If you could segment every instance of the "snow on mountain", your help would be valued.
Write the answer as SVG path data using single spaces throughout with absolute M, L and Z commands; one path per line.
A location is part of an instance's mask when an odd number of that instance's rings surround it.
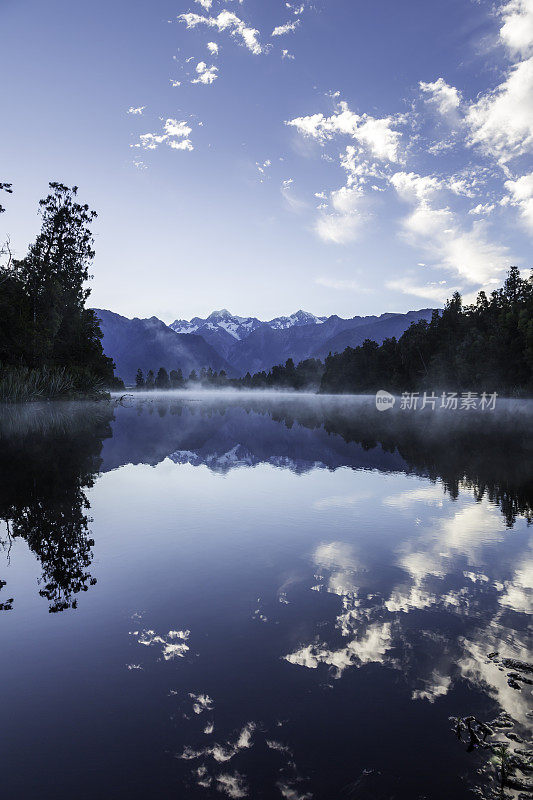
M 182 320 L 175 320 L 170 326 L 176 333 L 180 334 L 184 334 L 195 333 L 198 329 L 198 325 L 195 325 L 192 321 Z
M 254 317 L 241 317 L 233 315 L 225 309 L 213 312 L 205 319 L 197 317 L 190 320 L 175 320 L 169 327 L 178 333 L 197 333 L 201 334 L 207 332 L 224 331 L 236 340 L 242 340 L 259 327 L 267 327 L 277 331 L 297 326 L 323 323 L 328 317 L 318 317 L 308 312 L 300 310 L 290 316 L 286 316 L 275 318 L 269 321 L 262 321 Z
M 402 314 L 394 313 L 385 313 L 380 316 L 355 316 L 346 320 L 335 315 L 328 317 L 318 317 L 302 309 L 289 316 L 282 316 L 264 322 L 254 317 L 236 317 L 224 309 L 212 312 L 206 319 L 196 317 L 190 320 L 176 320 L 170 327 L 178 333 L 192 333 L 201 337 L 240 375 L 271 369 L 273 365 L 284 363 L 290 356 L 295 363 L 308 358 L 326 358 L 329 352 L 342 352 L 347 346 L 356 347 L 368 339 L 381 343 L 386 338 L 401 336 L 411 323 L 423 319 L 430 320 L 433 309 L 423 309 Z
M 278 317 L 266 323 L 271 329 L 284 329 L 304 325 L 317 324 L 321 324 L 326 321 L 327 317 L 318 317 L 308 312 L 300 310 L 288 317 Z

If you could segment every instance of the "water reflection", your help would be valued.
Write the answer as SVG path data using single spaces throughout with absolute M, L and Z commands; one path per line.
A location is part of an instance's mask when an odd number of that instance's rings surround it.
M 527 796 L 531 691 L 529 612 L 531 608 L 533 557 L 527 526 L 532 514 L 533 453 L 529 412 L 523 405 L 503 410 L 500 416 L 380 414 L 367 405 L 334 398 L 145 398 L 122 406 L 57 406 L 2 416 L 0 516 L 4 521 L 7 556 L 10 539 L 24 539 L 40 562 L 43 576 L 41 593 L 53 611 L 75 609 L 79 593 L 95 582 L 90 567 L 110 519 L 121 545 L 113 549 L 105 587 L 99 583 L 69 619 L 92 619 L 97 630 L 108 616 L 97 604 L 101 589 L 111 610 L 127 608 L 126 595 L 139 604 L 115 623 L 127 642 L 101 645 L 104 655 L 86 656 L 97 673 L 105 659 L 120 661 L 124 683 L 118 684 L 128 709 L 117 733 L 124 747 L 139 702 L 139 730 L 146 728 L 151 767 L 129 792 L 129 796 L 271 798 L 459 798 L 474 788 L 481 797 Z M 140 542 L 132 532 L 137 498 L 148 511 L 139 524 Z M 169 722 L 164 747 L 152 739 Z M 88 775 L 87 796 L 98 786 Z M 157 784 L 156 775 L 168 774 L 168 783 Z M 9 583 L 1 590 L 9 607 Z M 88 501 L 96 508 L 91 526 Z M 165 768 L 156 758 L 166 750 Z
M 42 573 L 40 595 L 48 601 L 50 613 L 77 607 L 77 595 L 96 583 L 90 572 L 94 543 L 90 533 L 86 490 L 92 487 L 101 465 L 102 440 L 111 435 L 112 410 L 104 404 L 51 404 L 22 407 L 4 407 L 0 417 L 0 518 L 5 524 L 5 534 L 1 543 L 9 560 L 13 540 L 22 538 L 41 563 Z
M 510 528 L 518 516 L 533 520 L 533 444 L 531 434 L 533 415 L 532 403 L 525 401 L 502 401 L 498 413 L 452 412 L 376 412 L 371 401 L 331 397 L 283 398 L 230 397 L 223 400 L 206 396 L 201 399 L 167 399 L 131 401 L 132 408 L 122 409 L 116 420 L 113 439 L 105 444 L 104 469 L 127 463 L 158 463 L 168 457 L 176 463 L 202 464 L 222 474 L 234 468 L 266 463 L 301 474 L 316 468 L 335 469 L 344 465 L 356 469 L 377 469 L 384 472 L 401 471 L 441 481 L 446 493 L 456 499 L 462 489 L 472 490 L 476 499 L 487 497 L 490 502 L 499 505 Z

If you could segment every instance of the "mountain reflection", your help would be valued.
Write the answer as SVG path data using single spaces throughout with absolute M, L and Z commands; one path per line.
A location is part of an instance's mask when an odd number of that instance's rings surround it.
M 5 523 L 4 547 L 8 554 L 12 539 L 24 538 L 43 566 L 41 595 L 47 599 L 52 613 L 76 606 L 76 596 L 96 582 L 89 571 L 94 543 L 90 535 L 86 490 L 93 486 L 96 475 L 129 463 L 157 464 L 167 458 L 178 464 L 204 465 L 218 472 L 265 463 L 301 474 L 316 469 L 347 468 L 411 473 L 441 481 L 445 491 L 455 499 L 462 489 L 499 506 L 509 528 L 519 515 L 532 520 L 533 454 L 529 433 L 531 417 L 526 405 L 491 414 L 448 414 L 445 419 L 431 414 L 377 413 L 369 403 L 346 398 L 220 397 L 214 396 L 199 398 L 149 398 L 129 400 L 126 405 L 63 403 L 3 408 L 0 427 L 0 517 Z M 11 609 L 10 589 L 4 586 L 0 608 Z
M 190 400 L 157 398 L 131 401 L 131 407 L 118 409 L 111 439 L 104 443 L 103 471 L 129 463 L 146 463 L 154 465 L 169 457 L 173 462 L 204 466 L 223 473 L 235 468 L 265 463 L 301 474 L 317 468 L 333 470 L 342 467 L 406 473 L 441 481 L 446 492 L 455 499 L 461 490 L 472 490 L 479 501 L 484 497 L 500 507 L 508 526 L 512 526 L 518 515 L 533 519 L 533 403 L 507 401 L 498 412 L 377 412 L 370 401 L 355 398 L 291 397 L 243 397 L 217 398 L 216 394 Z
M 64 638 L 58 661 L 71 659 L 73 630 L 86 644 L 77 667 L 97 676 L 102 694 L 113 709 L 112 742 L 146 734 L 142 750 L 154 758 L 137 788 L 141 797 L 158 774 L 170 779 L 158 796 L 283 798 L 301 800 L 341 797 L 376 798 L 461 797 L 474 788 L 482 798 L 525 797 L 531 768 L 527 747 L 533 668 L 528 664 L 533 560 L 528 534 L 532 505 L 531 413 L 527 404 L 511 404 L 490 415 L 378 413 L 367 402 L 344 398 L 242 396 L 137 397 L 110 404 L 52 404 L 3 409 L 0 414 L 0 530 L 7 558 L 15 559 L 13 541 L 23 539 L 40 564 L 40 594 L 53 612 L 76 608 L 80 594 L 96 583 L 92 555 L 100 555 L 100 579 L 72 621 L 47 620 Z M 18 638 L 17 597 L 11 599 L 9 569 L 0 574 L 0 600 L 6 626 Z M 101 742 L 100 718 L 83 743 Z M 35 602 L 35 629 L 44 621 Z
M 94 542 L 90 536 L 86 490 L 91 487 L 100 468 L 102 440 L 111 434 L 112 409 L 104 404 L 61 403 L 21 407 L 4 407 L 1 412 L 0 435 L 0 519 L 4 522 L 5 532 L 2 543 L 8 556 L 13 540 L 22 538 L 41 563 L 42 575 L 40 595 L 48 600 L 50 613 L 76 607 L 78 594 L 97 582 L 89 572 Z M 4 596 L 10 587 L 4 587 Z

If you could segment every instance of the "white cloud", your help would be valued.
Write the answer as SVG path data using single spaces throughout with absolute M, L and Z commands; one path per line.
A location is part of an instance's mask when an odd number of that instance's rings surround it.
M 170 118 L 165 121 L 163 128 L 164 132 L 160 134 L 148 133 L 140 135 L 140 142 L 130 146 L 151 150 L 155 150 L 160 144 L 165 143 L 173 149 L 187 151 L 192 151 L 194 148 L 189 136 L 192 131 L 191 127 L 184 121 L 180 121 Z
M 129 108 L 127 113 L 129 114 L 136 115 L 142 115 L 143 112 L 146 107 L 147 106 L 135 107 L 131 107 Z
M 495 204 L 491 203 L 485 203 L 483 204 L 481 202 L 467 212 L 471 215 L 487 215 L 491 213 L 495 208 Z
M 174 88 L 181 86 L 181 81 L 172 79 L 170 79 L 171 86 Z
M 508 252 L 506 247 L 490 241 L 486 224 L 483 220 L 475 221 L 469 229 L 465 229 L 461 224 L 456 214 L 448 207 L 435 207 L 432 203 L 438 191 L 442 186 L 442 182 L 432 177 L 400 172 L 393 175 L 389 180 L 401 197 L 415 206 L 413 210 L 402 222 L 404 238 L 414 247 L 431 256 L 436 265 L 447 270 L 480 288 L 489 284 L 500 277 L 508 262 Z M 437 291 L 430 287 L 430 292 L 437 298 Z
M 193 710 L 195 714 L 199 715 L 206 711 L 211 711 L 213 708 L 213 700 L 206 694 L 199 694 L 189 693 L 189 696 L 193 702 Z
M 256 167 L 261 176 L 264 176 L 260 180 L 260 182 L 263 182 L 265 174 L 270 168 L 272 163 L 270 159 L 267 159 L 263 162 L 256 162 Z
M 283 35 L 295 31 L 299 24 L 299 19 L 291 22 L 287 22 L 286 24 L 275 27 L 271 35 L 272 37 Z
M 186 643 L 190 635 L 190 630 L 171 630 L 163 636 L 157 634 L 152 630 L 145 629 L 141 631 L 133 631 L 129 634 L 136 637 L 139 644 L 146 646 L 157 646 L 161 647 L 162 656 L 165 661 L 172 660 L 177 657 L 183 658 L 189 650 L 189 645 Z
M 432 672 L 431 680 L 427 681 L 423 681 L 424 685 L 424 689 L 416 689 L 412 691 L 412 700 L 428 700 L 431 704 L 439 697 L 445 696 L 448 692 L 452 682 L 451 675 L 440 675 L 436 670 Z
M 446 184 L 447 188 L 455 194 L 457 195 L 471 198 L 476 196 L 475 185 L 476 184 L 475 180 L 468 180 L 467 178 L 455 176 L 452 176 L 447 179 Z
M 358 188 L 351 188 L 344 186 L 330 193 L 330 199 L 333 213 L 323 212 L 318 218 L 315 225 L 315 231 L 321 239 L 339 244 L 343 244 L 356 240 L 368 215 L 364 211 L 364 197 Z
M 468 108 L 466 114 L 466 122 L 469 128 L 468 144 L 481 147 L 482 151 L 496 159 L 500 164 L 505 165 L 513 158 L 527 153 L 533 147 L 533 57 L 513 67 L 505 81 L 493 91 L 486 94 Z
M 242 750 L 249 749 L 252 745 L 252 738 L 257 726 L 252 720 L 244 725 L 235 741 L 230 740 L 223 743 L 215 743 L 204 748 L 196 750 L 187 745 L 179 757 L 184 760 L 193 760 L 211 755 L 217 763 L 224 763 L 229 761 Z M 188 695 L 195 701 L 193 707 L 195 713 L 200 714 L 205 710 L 212 710 L 213 702 L 207 695 L 201 695 L 202 701 L 196 710 L 195 706 L 198 697 L 193 694 Z
M 409 508 L 414 504 L 421 503 L 429 506 L 442 507 L 444 494 L 441 486 L 431 484 L 426 486 L 422 485 L 418 488 L 409 490 L 393 495 L 388 496 L 383 499 L 383 504 L 397 509 L 404 510 Z
M 460 105 L 461 101 L 461 94 L 456 88 L 451 86 L 441 77 L 433 82 L 425 82 L 421 81 L 419 84 L 421 91 L 427 95 L 428 102 L 434 105 L 440 114 L 445 115 L 456 112 Z
M 457 143 L 456 135 L 461 134 L 467 146 L 478 147 L 484 154 L 493 158 L 505 169 L 509 161 L 532 150 L 533 140 L 533 0 L 510 0 L 499 8 L 503 23 L 500 29 L 500 40 L 508 49 L 512 59 L 517 58 L 517 63 L 510 65 L 501 83 L 492 90 L 483 92 L 476 100 L 470 102 L 464 101 L 458 89 L 450 85 L 441 77 L 432 83 L 420 82 L 420 89 L 443 117 L 454 115 L 455 139 L 434 144 L 430 151 L 437 153 Z
M 512 580 L 505 582 L 505 592 L 499 599 L 500 604 L 510 608 L 519 613 L 529 614 L 532 606 L 533 598 L 533 558 L 529 557 L 524 561 L 514 574 Z
M 213 0 L 194 0 L 198 3 L 206 10 L 208 11 L 211 7 L 213 2 Z
M 215 17 L 207 17 L 192 13 L 179 14 L 179 18 L 185 22 L 188 28 L 193 28 L 199 25 L 204 25 L 218 29 L 221 32 L 226 31 L 236 38 L 241 38 L 244 45 L 254 54 L 261 54 L 265 51 L 258 39 L 259 31 L 246 25 L 236 14 L 227 10 L 224 10 Z
M 427 201 L 433 197 L 440 190 L 442 185 L 440 180 L 432 176 L 421 176 L 415 173 L 408 173 L 400 171 L 395 173 L 389 180 L 402 199 L 411 202 L 418 202 Z
M 293 190 L 294 180 L 293 178 L 289 178 L 282 181 L 281 188 L 281 194 L 286 204 L 290 210 L 296 213 L 300 213 L 307 208 L 307 203 L 296 196 Z
M 503 24 L 500 30 L 500 38 L 513 54 L 524 57 L 530 54 L 533 47 L 533 0 L 511 0 L 501 8 L 501 12 L 503 20 Z
M 510 192 L 511 204 L 519 208 L 523 222 L 528 229 L 533 233 L 533 171 L 515 180 L 509 180 L 505 182 L 505 188 Z
M 394 162 L 399 161 L 399 151 L 400 132 L 393 129 L 394 120 L 392 117 L 376 118 L 366 114 L 361 115 L 351 112 L 346 102 L 341 101 L 339 105 L 339 112 L 327 117 L 320 113 L 294 119 L 287 121 L 287 125 L 294 127 L 302 134 L 322 142 L 331 139 L 337 135 L 348 135 L 366 147 L 377 158 Z
M 217 73 L 219 68 L 213 65 L 209 67 L 205 62 L 201 61 L 196 66 L 197 77 L 190 82 L 194 84 L 198 84 L 211 85 L 218 77 Z
M 219 45 L 215 42 L 208 42 L 207 44 L 207 48 L 209 52 L 213 55 L 218 55 L 219 51 Z
M 221 774 L 216 777 L 216 780 L 218 784 L 219 791 L 226 793 L 231 798 L 234 800 L 238 800 L 241 798 L 246 798 L 248 795 L 246 784 L 243 776 L 236 772 L 232 774 Z
M 358 568 L 359 564 L 353 545 L 340 541 L 331 541 L 322 543 L 316 547 L 313 553 L 312 559 L 315 565 L 323 569 L 340 569 L 345 570 L 349 569 L 354 570 Z
M 302 14 L 304 12 L 305 8 L 305 4 L 303 3 L 296 5 L 294 5 L 288 2 L 285 3 L 286 8 L 293 12 L 294 15 L 298 16 Z
M 289 51 L 285 49 L 283 49 L 282 52 L 282 59 L 286 59 L 293 60 L 295 59 L 295 56 L 293 54 L 289 53 Z
M 418 284 L 413 282 L 411 278 L 401 278 L 388 281 L 386 284 L 386 288 L 406 294 L 421 298 L 438 304 L 441 306 L 452 296 L 455 291 L 459 291 L 458 287 L 448 287 L 446 283 L 436 282 L 431 282 L 424 284 Z
M 330 650 L 324 645 L 311 644 L 285 656 L 285 660 L 292 664 L 312 669 L 316 669 L 321 664 L 325 664 L 335 669 L 335 678 L 340 678 L 345 670 L 351 666 L 357 666 L 368 663 L 383 663 L 385 655 L 392 648 L 392 635 L 390 622 L 370 624 L 364 631 L 359 639 L 355 638 L 347 642 L 345 646 L 337 650 Z

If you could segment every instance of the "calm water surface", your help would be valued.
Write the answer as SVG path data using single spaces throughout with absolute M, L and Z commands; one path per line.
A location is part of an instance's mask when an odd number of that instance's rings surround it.
M 447 800 L 474 797 L 532 797 L 527 789 L 532 690 L 530 619 L 533 562 L 530 527 L 533 492 L 532 411 L 523 403 L 491 413 L 379 412 L 357 398 L 169 396 L 145 396 L 113 405 L 57 404 L 0 410 L 0 536 L 1 713 L 2 797 L 42 800 L 76 798 L 285 798 L 289 800 Z M 500 788 L 502 758 L 508 766 L 505 789 Z

